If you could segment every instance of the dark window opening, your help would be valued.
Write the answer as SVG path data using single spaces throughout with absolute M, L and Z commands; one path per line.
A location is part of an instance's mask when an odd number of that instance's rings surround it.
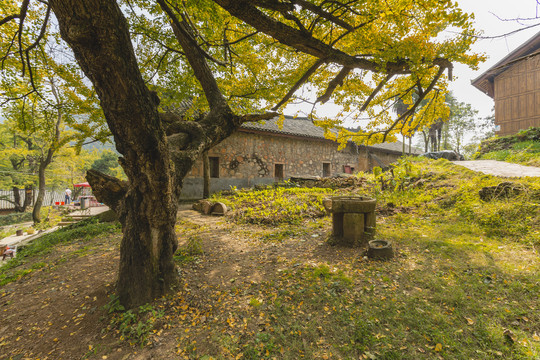
M 209 157 L 210 175 L 211 178 L 219 178 L 219 157 Z
M 330 163 L 323 163 L 323 177 L 329 177 L 331 175 L 330 172 Z
M 274 176 L 276 180 L 283 180 L 284 176 L 284 165 L 282 164 L 275 164 L 274 172 Z

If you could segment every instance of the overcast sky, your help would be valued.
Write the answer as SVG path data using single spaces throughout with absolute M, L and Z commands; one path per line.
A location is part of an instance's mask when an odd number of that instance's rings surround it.
M 472 86 L 470 82 L 540 31 L 540 26 L 495 39 L 479 39 L 474 46 L 473 51 L 484 53 L 488 56 L 487 62 L 482 63 L 478 71 L 473 71 L 464 66 L 457 65 L 454 72 L 458 79 L 451 83 L 451 89 L 456 97 L 461 101 L 469 103 L 480 112 L 479 116 L 484 117 L 490 114 L 493 107 L 493 100 Z M 493 36 L 502 35 L 524 27 L 520 23 L 513 21 L 502 21 L 496 17 L 505 19 L 528 18 L 538 17 L 540 13 L 540 6 L 536 0 L 457 0 L 461 8 L 467 12 L 475 15 L 476 28 L 483 31 L 485 36 Z M 524 24 L 540 23 L 537 19 L 533 22 L 524 22 Z

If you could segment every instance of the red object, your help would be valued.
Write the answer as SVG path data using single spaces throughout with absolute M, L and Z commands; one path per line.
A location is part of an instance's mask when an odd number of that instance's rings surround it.
M 61 205 L 65 205 L 65 202 L 61 202 Z
M 56 204 L 57 206 L 60 205 L 60 202 L 55 202 L 55 206 Z
M 91 187 L 89 183 L 88 182 L 84 182 L 84 183 L 75 184 L 72 186 L 77 187 L 86 187 L 90 188 Z

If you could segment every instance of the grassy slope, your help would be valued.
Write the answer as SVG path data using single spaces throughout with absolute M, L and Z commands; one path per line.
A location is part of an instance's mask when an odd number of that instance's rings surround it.
M 540 128 L 533 128 L 521 132 L 517 135 L 498 138 L 494 138 L 484 141 L 480 146 L 479 150 L 475 155 L 475 159 L 489 159 L 516 163 L 524 165 L 540 167 Z
M 149 344 L 164 336 L 171 336 L 175 342 L 171 351 L 181 358 L 198 359 L 437 359 L 536 359 L 540 357 L 540 314 L 538 310 L 538 294 L 540 290 L 540 263 L 537 253 L 540 243 L 540 181 L 531 179 L 518 181 L 529 190 L 517 197 L 483 202 L 478 197 L 478 191 L 484 186 L 498 185 L 503 179 L 476 174 L 444 160 L 406 160 L 392 174 L 366 175 L 367 183 L 360 189 L 279 188 L 237 193 L 217 198 L 232 208 L 229 224 L 221 225 L 233 237 L 247 236 L 255 250 L 260 247 L 262 253 L 269 242 L 278 253 L 285 253 L 284 243 L 308 244 L 314 233 L 330 232 L 331 218 L 323 216 L 321 201 L 325 196 L 358 193 L 376 197 L 379 204 L 377 238 L 392 240 L 398 251 L 395 259 L 387 262 L 371 261 L 363 258 L 359 249 L 337 249 L 326 246 L 327 253 L 343 256 L 318 257 L 313 261 L 302 256 L 294 258 L 278 257 L 273 275 L 254 283 L 226 280 L 229 290 L 217 289 L 201 284 L 185 284 L 186 288 L 200 288 L 206 311 L 184 291 L 148 306 L 138 315 L 133 312 L 113 312 L 119 308 L 111 302 L 109 328 L 115 328 L 130 343 Z M 56 244 L 113 230 L 109 224 L 88 224 L 60 232 L 29 248 L 18 264 L 14 262 L 0 270 L 2 281 L 14 281 L 24 274 L 24 270 L 41 265 L 42 257 Z M 210 259 L 208 254 L 201 255 L 199 243 L 218 231 L 217 227 L 202 226 L 183 220 L 178 229 L 180 238 L 189 239 L 176 256 L 183 273 L 196 270 Z M 104 352 L 86 356 L 97 358 L 114 355 Z
M 498 184 L 502 180 L 489 176 L 478 175 L 443 160 L 405 163 L 394 171 L 395 177 L 382 175 L 367 187 L 367 195 L 377 196 L 384 212 L 398 211 L 396 215 L 378 219 L 378 238 L 393 240 L 399 251 L 398 259 L 385 263 L 356 259 L 344 263 L 330 262 L 289 267 L 278 280 L 266 283 L 250 303 L 253 308 L 247 318 L 263 313 L 271 327 L 269 331 L 255 332 L 246 337 L 221 339 L 232 355 L 243 354 L 243 358 L 317 358 L 430 359 L 438 357 L 449 359 L 536 359 L 540 354 L 540 315 L 537 309 L 537 296 L 540 289 L 539 262 L 532 246 L 540 244 L 539 182 L 531 180 L 522 181 L 530 190 L 518 198 L 497 200 L 485 204 L 478 199 L 478 191 L 481 187 Z M 226 198 L 235 211 L 244 212 L 242 196 Z M 271 195 L 255 192 L 250 195 L 271 208 Z M 281 234 L 286 227 L 292 235 L 298 230 L 276 220 L 274 233 Z M 288 196 L 280 195 L 279 199 L 295 197 L 293 189 Z M 379 183 L 384 183 L 389 190 L 381 191 Z M 249 210 L 255 220 L 258 216 Z

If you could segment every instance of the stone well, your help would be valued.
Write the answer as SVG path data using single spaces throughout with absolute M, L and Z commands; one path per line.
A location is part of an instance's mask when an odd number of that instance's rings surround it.
M 335 244 L 348 246 L 363 245 L 367 244 L 369 240 L 373 239 L 376 227 L 375 208 L 376 204 L 376 200 L 368 197 L 358 196 L 341 196 L 332 198 L 332 207 L 333 235 Z

